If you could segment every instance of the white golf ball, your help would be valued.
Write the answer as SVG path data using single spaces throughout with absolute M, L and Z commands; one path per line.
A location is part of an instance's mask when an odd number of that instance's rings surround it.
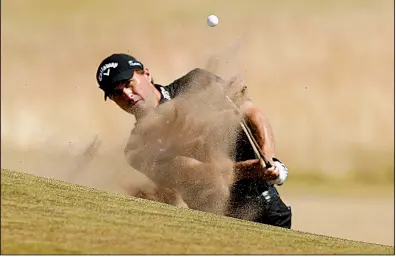
M 211 15 L 207 17 L 207 22 L 208 26 L 213 27 L 217 26 L 219 22 L 219 20 L 217 16 L 215 15 Z

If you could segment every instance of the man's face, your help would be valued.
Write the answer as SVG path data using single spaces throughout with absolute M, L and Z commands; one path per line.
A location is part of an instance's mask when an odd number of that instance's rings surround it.
M 130 80 L 121 82 L 115 87 L 113 91 L 108 93 L 110 99 L 114 101 L 118 106 L 127 112 L 131 114 L 136 115 L 147 113 L 150 109 L 155 108 L 158 104 L 154 88 L 151 82 L 151 77 L 147 69 L 143 70 L 135 71 L 133 76 Z

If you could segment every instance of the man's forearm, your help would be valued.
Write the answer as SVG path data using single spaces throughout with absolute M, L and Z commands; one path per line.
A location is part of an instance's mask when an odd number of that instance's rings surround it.
M 254 159 L 250 160 L 242 161 L 234 163 L 234 169 L 235 173 L 234 177 L 234 181 L 237 181 L 245 179 L 263 179 L 263 174 L 259 168 L 258 168 L 260 163 L 258 162 L 261 161 L 257 159 Z

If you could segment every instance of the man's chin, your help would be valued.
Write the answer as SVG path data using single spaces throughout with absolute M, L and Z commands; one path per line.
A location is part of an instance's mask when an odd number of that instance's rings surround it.
M 133 105 L 122 108 L 123 110 L 130 114 L 135 115 L 136 115 L 137 112 L 141 112 L 138 110 L 141 109 L 136 107 L 138 106 L 131 106 Z
M 137 103 L 137 104 L 128 109 L 128 112 L 136 116 L 142 116 L 148 113 L 148 112 L 153 109 L 146 106 L 146 105 L 142 103 L 143 104 Z
M 155 108 L 154 106 L 152 107 L 144 101 L 138 101 L 133 105 L 129 106 L 125 109 L 124 110 L 129 113 L 133 115 L 138 116 L 140 117 L 145 115 Z

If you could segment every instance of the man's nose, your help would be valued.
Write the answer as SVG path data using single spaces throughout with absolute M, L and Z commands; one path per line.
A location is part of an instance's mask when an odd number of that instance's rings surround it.
M 132 100 L 133 96 L 133 92 L 131 88 L 123 88 L 122 93 L 123 91 L 124 96 L 129 99 Z

